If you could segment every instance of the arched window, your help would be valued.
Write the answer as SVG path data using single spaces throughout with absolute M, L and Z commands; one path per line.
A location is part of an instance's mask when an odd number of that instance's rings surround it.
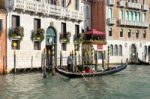
M 123 10 L 121 9 L 119 9 L 119 19 L 123 19 Z
M 110 45 L 110 56 L 113 56 L 113 45 Z
M 118 56 L 118 46 L 116 44 L 114 47 L 114 55 L 117 56 Z
M 109 14 L 108 18 L 112 18 L 112 8 L 109 8 Z
M 119 45 L 119 56 L 122 56 L 122 45 Z
M 144 56 L 146 57 L 148 51 L 147 50 L 147 46 L 144 46 Z
M 136 23 L 138 20 L 137 16 L 137 12 L 135 12 L 135 19 Z
M 129 14 L 129 21 L 133 20 L 132 19 L 132 11 L 130 11 Z

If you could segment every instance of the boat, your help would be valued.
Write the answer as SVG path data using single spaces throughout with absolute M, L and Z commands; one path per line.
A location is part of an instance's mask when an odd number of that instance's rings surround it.
M 142 60 L 138 58 L 138 63 L 136 64 L 141 65 L 149 65 L 150 63 Z
M 123 64 L 122 64 L 118 66 L 109 68 L 109 69 L 99 71 L 90 73 L 76 72 L 70 72 L 63 70 L 58 67 L 56 67 L 56 72 L 60 73 L 60 74 L 70 78 L 74 78 L 87 77 L 100 76 L 113 74 L 123 70 L 127 67 L 127 64 L 125 63 Z

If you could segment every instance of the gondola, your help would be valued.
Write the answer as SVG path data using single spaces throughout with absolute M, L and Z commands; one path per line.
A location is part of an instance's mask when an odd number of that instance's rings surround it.
M 100 76 L 107 75 L 108 75 L 119 72 L 119 71 L 124 70 L 127 66 L 127 65 L 125 62 L 124 64 L 114 67 L 110 68 L 106 70 L 94 72 L 93 73 L 89 73 L 75 72 L 69 72 L 61 69 L 57 67 L 56 66 L 56 71 L 61 74 L 67 77 L 72 78 L 88 77 Z
M 146 62 L 138 58 L 138 63 L 136 64 L 141 65 L 150 65 L 150 63 L 148 62 Z

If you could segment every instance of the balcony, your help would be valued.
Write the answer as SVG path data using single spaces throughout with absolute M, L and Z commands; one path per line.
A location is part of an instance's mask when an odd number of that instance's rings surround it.
M 126 21 L 121 19 L 119 19 L 118 24 L 121 26 L 125 26 L 126 25 Z
M 147 11 L 149 10 L 149 6 L 145 4 L 142 6 L 142 10 Z
M 54 16 L 61 18 L 67 18 L 71 20 L 79 21 L 83 21 L 83 13 L 79 11 L 75 10 L 70 10 L 60 6 L 53 5 L 40 2 L 36 1 L 32 1 L 20 0 L 11 0 L 9 3 L 9 7 L 13 9 L 14 10 L 18 9 L 19 10 L 32 12 L 36 14 L 40 13 L 41 14 L 45 15 Z
M 108 0 L 108 4 L 109 6 L 113 6 L 114 4 L 114 0 Z
M 108 18 L 107 20 L 107 24 L 110 25 L 114 25 L 115 23 L 115 19 L 113 18 Z
M 138 3 L 127 2 L 127 8 L 131 9 L 135 9 L 140 10 L 141 9 L 141 5 L 142 4 Z
M 139 22 L 126 20 L 121 20 L 120 18 L 118 25 L 122 26 L 135 27 L 148 28 L 149 27 L 149 23 L 145 21 L 146 22 Z
M 118 7 L 125 7 L 126 5 L 125 6 L 125 1 L 118 1 Z

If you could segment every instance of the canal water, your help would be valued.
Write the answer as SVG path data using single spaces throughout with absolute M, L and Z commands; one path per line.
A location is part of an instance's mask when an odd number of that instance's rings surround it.
M 75 79 L 70 79 L 61 75 L 58 74 L 55 76 L 48 75 L 46 79 L 43 79 L 43 77 L 42 73 L 32 73 L 15 75 L 11 74 L 4 76 L 0 76 L 0 99 L 150 99 L 150 66 L 140 66 L 133 65 L 129 66 L 124 70 L 118 73 L 112 75 L 100 77 L 85 78 Z

